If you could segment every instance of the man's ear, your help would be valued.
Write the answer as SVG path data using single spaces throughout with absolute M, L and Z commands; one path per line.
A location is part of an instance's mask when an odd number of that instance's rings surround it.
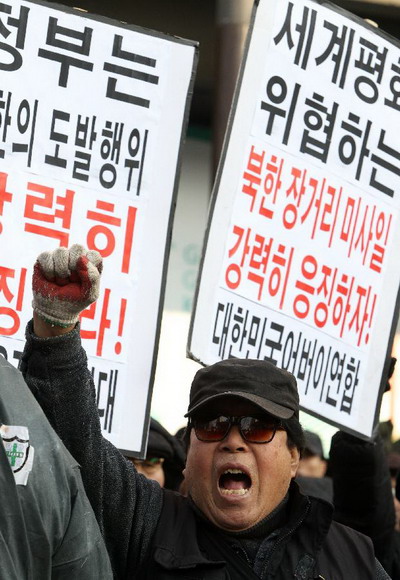
M 292 479 L 296 475 L 299 464 L 300 458 L 300 452 L 296 446 L 294 446 L 289 449 L 291 456 L 291 471 Z

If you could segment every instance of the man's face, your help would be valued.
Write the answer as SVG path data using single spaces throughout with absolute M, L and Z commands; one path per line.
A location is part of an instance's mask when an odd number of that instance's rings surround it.
M 317 455 L 309 455 L 301 459 L 300 460 L 299 467 L 297 473 L 298 476 L 310 477 L 321 478 L 325 475 L 327 467 L 326 461 Z
M 298 448 L 289 449 L 287 445 L 287 433 L 283 430 L 278 430 L 270 443 L 249 443 L 241 437 L 238 426 L 234 425 L 223 440 L 219 442 L 203 442 L 198 440 L 192 428 L 185 472 L 185 483 L 189 494 L 197 506 L 211 522 L 218 527 L 228 531 L 236 531 L 248 529 L 260 521 L 272 512 L 286 495 L 291 479 L 295 476 L 299 460 Z M 215 404 L 207 409 L 207 415 L 216 417 L 220 415 L 241 416 L 260 416 L 260 410 L 250 403 L 236 399 L 224 399 L 223 403 Z
M 133 458 L 128 458 L 135 466 L 137 471 L 143 474 L 149 479 L 155 480 L 159 483 L 161 487 L 164 487 L 165 481 L 165 475 L 163 467 L 164 458 L 148 457 L 144 460 L 140 460 Z

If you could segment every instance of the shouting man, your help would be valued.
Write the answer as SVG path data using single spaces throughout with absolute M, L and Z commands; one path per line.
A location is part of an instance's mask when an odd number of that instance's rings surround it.
M 332 521 L 332 506 L 322 500 L 302 495 L 294 481 L 303 442 L 303 433 L 299 420 L 299 400 L 295 377 L 264 360 L 225 360 L 199 370 L 192 383 L 188 412 L 185 496 L 165 489 L 143 476 L 102 436 L 96 405 L 94 385 L 80 340 L 78 317 L 81 311 L 97 298 L 102 262 L 97 252 L 88 252 L 81 246 L 74 246 L 69 250 L 63 248 L 41 254 L 35 265 L 33 280 L 33 321 L 29 323 L 22 367 L 27 382 L 65 444 L 81 465 L 84 484 L 106 541 L 116 578 L 127 579 L 273 579 L 277 580 L 349 578 L 363 580 L 388 577 L 376 559 L 370 539 L 349 528 Z

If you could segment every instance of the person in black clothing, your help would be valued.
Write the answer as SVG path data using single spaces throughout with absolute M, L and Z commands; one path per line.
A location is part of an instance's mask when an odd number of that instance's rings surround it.
M 79 246 L 40 255 L 33 271 L 34 319 L 28 325 L 22 367 L 27 382 L 66 445 L 81 464 L 85 486 L 106 541 L 116 578 L 164 580 L 182 578 L 222 580 L 244 578 L 286 580 L 292 578 L 312 579 L 349 578 L 362 580 L 389 578 L 375 557 L 371 539 L 332 520 L 332 505 L 322 500 L 302 495 L 294 481 L 304 436 L 299 421 L 299 401 L 295 376 L 266 361 L 239 359 L 224 360 L 197 371 L 191 386 L 187 430 L 188 447 L 185 480 L 188 497 L 163 489 L 156 483 L 138 474 L 134 468 L 101 434 L 93 382 L 80 340 L 78 318 L 80 311 L 97 298 L 101 266 L 99 257 Z
M 301 455 L 299 466 L 296 477 L 296 482 L 299 484 L 301 491 L 307 495 L 312 495 L 333 503 L 333 490 L 332 479 L 326 476 L 327 465 L 327 461 L 324 456 L 322 442 L 318 434 L 311 431 L 304 431 L 305 437 L 305 443 Z
M 173 490 L 178 490 L 183 480 L 183 471 L 185 464 L 185 456 L 184 447 L 176 437 L 171 434 L 154 418 L 150 418 L 149 434 L 147 447 L 146 458 L 143 460 L 132 457 L 127 457 L 135 466 L 137 471 L 143 474 L 150 479 L 157 481 L 163 487 Z
M 393 559 L 395 518 L 390 476 L 386 455 L 381 437 L 376 433 L 372 441 L 364 441 L 350 434 L 339 431 L 332 438 L 330 452 L 329 471 L 332 477 L 334 494 L 334 517 L 336 521 L 350 526 L 367 535 L 372 539 L 376 555 L 386 570 L 392 575 L 394 563 Z
M 329 472 L 333 485 L 334 519 L 363 533 L 372 539 L 376 556 L 393 579 L 400 580 L 400 564 L 398 538 L 396 530 L 396 521 L 393 497 L 393 482 L 388 460 L 388 452 L 392 426 L 390 421 L 376 425 L 371 441 L 366 441 L 351 434 L 339 431 L 332 437 L 329 455 Z M 396 359 L 391 357 L 388 371 L 385 391 L 390 390 L 390 381 L 396 365 Z
M 321 478 L 325 476 L 327 468 L 327 462 L 324 456 L 322 442 L 318 434 L 308 430 L 304 430 L 305 441 L 304 448 L 303 448 L 297 473 L 298 476 L 317 478 Z

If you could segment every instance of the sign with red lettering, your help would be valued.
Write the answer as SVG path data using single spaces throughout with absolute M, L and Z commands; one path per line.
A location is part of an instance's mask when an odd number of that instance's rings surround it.
M 99 414 L 105 435 L 120 449 L 144 456 L 146 444 L 148 417 L 161 319 L 162 301 L 178 179 L 177 173 L 197 60 L 197 44 L 164 34 L 85 14 L 78 10 L 22 0 L 12 0 L 0 6 L 0 353 L 16 365 L 24 344 L 24 328 L 31 315 L 31 274 L 37 255 L 43 251 L 78 243 L 100 252 L 105 260 L 100 299 L 81 315 L 81 332 L 96 385 Z
M 382 394 L 399 307 L 400 265 L 399 261 L 400 157 L 398 130 L 400 123 L 400 44 L 385 33 L 328 2 L 278 0 L 261 1 L 255 6 L 221 162 L 216 179 L 188 344 L 189 356 L 205 365 L 230 357 L 266 359 L 293 373 L 297 378 L 302 409 L 339 427 L 367 438 L 371 436 Z

